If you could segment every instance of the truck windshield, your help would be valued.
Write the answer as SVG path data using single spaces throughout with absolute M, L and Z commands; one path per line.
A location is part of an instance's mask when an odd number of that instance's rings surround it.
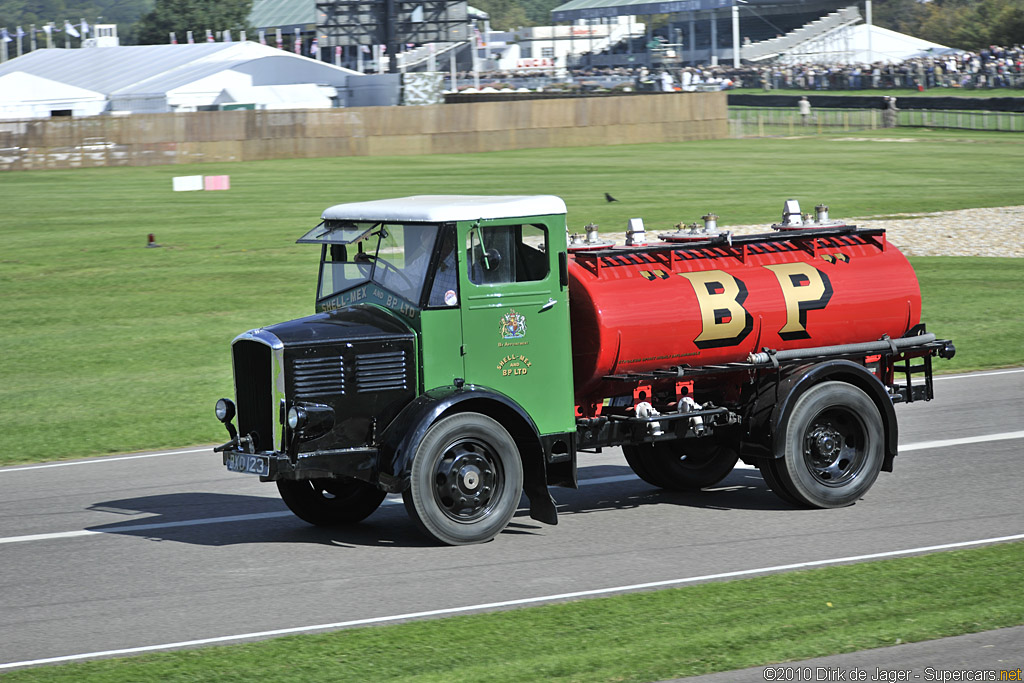
M 414 303 L 419 303 L 437 236 L 439 227 L 435 224 L 354 223 L 345 232 L 350 235 L 358 234 L 363 238 L 355 241 L 322 239 L 325 244 L 317 299 L 321 299 L 366 282 L 374 282 Z

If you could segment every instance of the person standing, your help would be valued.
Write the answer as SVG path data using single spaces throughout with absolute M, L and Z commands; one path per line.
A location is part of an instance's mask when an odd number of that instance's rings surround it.
M 810 120 L 811 106 L 806 96 L 802 96 L 798 102 L 798 109 L 801 119 L 801 126 L 807 126 Z

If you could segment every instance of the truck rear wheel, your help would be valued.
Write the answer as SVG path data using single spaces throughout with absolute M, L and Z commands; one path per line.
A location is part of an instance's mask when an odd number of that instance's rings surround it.
M 641 479 L 661 488 L 680 491 L 698 490 L 718 483 L 732 471 L 738 459 L 737 451 L 722 441 L 709 438 L 704 440 L 672 441 L 622 446 L 628 464 Z
M 800 503 L 819 508 L 831 508 L 851 505 L 863 496 L 876 480 L 883 461 L 884 426 L 878 408 L 864 391 L 846 382 L 830 381 L 815 385 L 799 397 L 782 431 L 784 442 L 784 456 L 774 463 L 774 472 L 780 485 Z
M 503 530 L 515 513 L 522 494 L 523 474 L 519 450 L 509 432 L 495 419 L 476 413 L 461 413 L 440 420 L 430 428 L 417 447 L 412 462 L 410 486 L 403 494 L 405 506 L 412 520 L 427 535 L 450 546 L 484 542 L 491 539 Z
M 337 526 L 356 523 L 363 520 L 378 508 L 387 494 L 366 482 L 349 478 L 338 479 L 280 480 L 276 483 L 282 499 L 291 511 L 302 520 L 318 526 Z

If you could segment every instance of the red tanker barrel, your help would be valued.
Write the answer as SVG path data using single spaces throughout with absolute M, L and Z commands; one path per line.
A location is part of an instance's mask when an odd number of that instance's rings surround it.
M 742 245 L 706 247 L 680 245 L 677 249 L 629 250 L 574 253 L 569 269 L 575 396 L 580 405 L 622 392 L 622 386 L 602 386 L 603 375 L 645 371 L 676 365 L 698 366 L 746 360 L 749 353 L 768 348 L 780 350 L 873 341 L 885 336 L 900 337 L 920 321 L 921 298 L 916 276 L 906 258 L 877 231 L 814 238 L 794 234 Z

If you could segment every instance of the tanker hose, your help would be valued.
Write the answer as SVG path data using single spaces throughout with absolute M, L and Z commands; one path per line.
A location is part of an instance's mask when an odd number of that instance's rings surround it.
M 884 351 L 918 345 L 934 341 L 936 337 L 931 332 L 917 336 L 841 345 L 787 350 L 777 352 L 773 355 L 778 361 L 782 361 L 809 356 L 851 353 L 870 353 L 876 351 Z M 748 362 L 756 364 L 769 363 L 772 355 L 766 352 L 759 353 L 751 353 L 748 357 Z

